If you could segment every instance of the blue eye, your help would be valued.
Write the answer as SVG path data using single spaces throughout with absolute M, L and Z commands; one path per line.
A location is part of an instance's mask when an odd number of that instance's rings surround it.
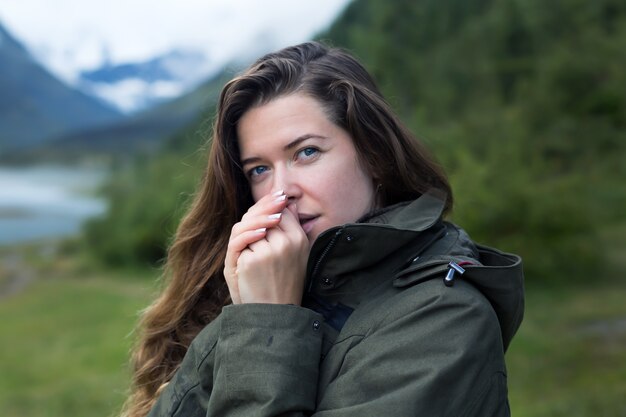
M 316 155 L 319 151 L 318 149 L 311 147 L 307 147 L 298 152 L 298 156 L 305 158 L 305 159 L 310 158 Z
M 248 171 L 248 175 L 249 177 L 253 177 L 258 176 L 264 173 L 268 168 L 265 166 L 258 166 L 253 168 Z

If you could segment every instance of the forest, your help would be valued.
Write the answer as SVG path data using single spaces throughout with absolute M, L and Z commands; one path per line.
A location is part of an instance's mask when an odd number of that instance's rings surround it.
M 527 282 L 547 285 L 585 281 L 607 275 L 616 252 L 625 248 L 626 212 L 626 163 L 626 94 L 626 4 L 617 0 L 540 2 L 536 0 L 436 0 L 381 2 L 365 0 L 353 2 L 328 31 L 317 38 L 355 53 L 375 77 L 387 99 L 416 136 L 427 143 L 451 177 L 456 203 L 452 218 L 476 239 L 524 256 Z M 107 216 L 88 224 L 86 238 L 95 258 L 106 264 L 158 265 L 164 258 L 168 243 L 202 173 L 210 140 L 212 111 L 169 140 L 157 156 L 138 157 L 136 163 L 121 170 L 103 189 L 111 205 Z

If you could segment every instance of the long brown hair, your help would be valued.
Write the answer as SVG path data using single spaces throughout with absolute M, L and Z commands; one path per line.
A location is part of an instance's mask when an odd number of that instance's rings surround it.
M 365 168 L 377 182 L 379 204 L 385 205 L 415 199 L 430 188 L 435 187 L 447 193 L 446 211 L 452 207 L 452 193 L 444 172 L 426 150 L 400 122 L 382 96 L 368 72 L 353 56 L 341 49 L 328 47 L 318 42 L 309 42 L 280 50 L 262 57 L 243 73 L 225 85 L 219 99 L 207 167 L 192 205 L 180 224 L 169 251 L 165 272 L 168 282 L 162 294 L 145 312 L 139 324 L 140 338 L 132 358 L 134 373 L 132 392 L 126 406 L 125 416 L 134 417 L 146 416 L 159 391 L 171 378 L 181 362 L 193 338 L 231 302 L 223 274 L 224 260 L 231 229 L 253 203 L 248 183 L 240 166 L 237 132 L 237 125 L 242 115 L 251 108 L 268 102 L 278 97 L 298 92 L 308 95 L 321 103 L 329 119 L 349 133 Z

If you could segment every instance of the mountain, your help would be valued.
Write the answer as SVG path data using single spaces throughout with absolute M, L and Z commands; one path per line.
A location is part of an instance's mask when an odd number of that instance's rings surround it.
M 131 62 L 115 65 L 108 62 L 96 69 L 81 72 L 76 83 L 76 87 L 91 95 L 96 96 L 113 105 L 124 112 L 135 113 L 169 100 L 180 95 L 196 86 L 204 79 L 214 74 L 216 69 L 213 64 L 206 56 L 204 52 L 179 48 L 142 62 Z
M 87 153 L 125 154 L 137 152 L 153 151 L 159 148 L 166 139 L 187 126 L 197 123 L 201 116 L 211 111 L 219 93 L 226 81 L 232 77 L 234 70 L 226 69 L 216 76 L 208 80 L 196 89 L 173 100 L 128 117 L 117 122 L 99 126 L 89 129 L 80 130 L 56 137 L 37 152 L 49 156 L 80 156 Z
M 120 112 L 105 105 L 97 100 L 66 85 L 53 76 L 33 59 L 27 50 L 0 25 L 0 92 L 0 155 L 5 155 L 15 150 L 33 147 L 41 144 L 53 137 L 73 131 L 113 122 L 122 118 Z

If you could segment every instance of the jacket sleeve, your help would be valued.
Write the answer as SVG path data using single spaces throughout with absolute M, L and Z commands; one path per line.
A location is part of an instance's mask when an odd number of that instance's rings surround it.
M 313 311 L 297 306 L 261 304 L 244 304 L 225 307 L 222 313 L 221 327 L 215 353 L 215 364 L 213 378 L 213 390 L 207 403 L 207 415 L 231 417 L 242 416 L 295 416 L 310 415 L 315 409 L 322 340 L 321 316 Z
M 394 305 L 390 313 L 364 332 L 362 339 L 342 352 L 343 362 L 338 373 L 322 384 L 324 391 L 320 396 L 316 417 L 377 416 L 411 416 L 415 417 L 442 416 L 509 416 L 506 388 L 506 378 L 502 344 L 497 317 L 489 304 L 479 292 L 466 282 L 459 282 L 452 288 L 444 287 L 440 280 L 432 280 L 406 290 L 392 301 Z

